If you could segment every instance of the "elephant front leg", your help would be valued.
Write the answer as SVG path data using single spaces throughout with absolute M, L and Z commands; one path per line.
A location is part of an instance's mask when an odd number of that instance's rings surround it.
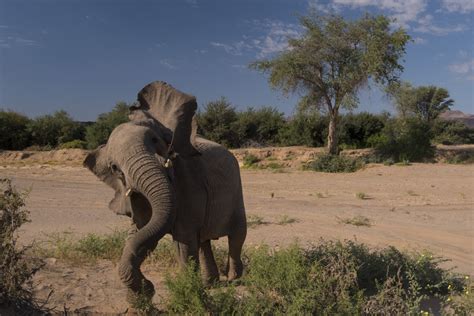
M 219 280 L 219 272 L 213 254 L 210 240 L 200 243 L 199 252 L 199 259 L 202 279 L 205 285 L 211 284 Z

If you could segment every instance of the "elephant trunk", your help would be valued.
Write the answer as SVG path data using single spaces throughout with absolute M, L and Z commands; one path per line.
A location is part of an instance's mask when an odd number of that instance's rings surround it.
M 125 170 L 127 170 L 133 190 L 138 192 L 145 196 L 151 206 L 152 211 L 150 219 L 147 224 L 140 229 L 127 239 L 119 265 L 119 274 L 121 279 L 133 294 L 142 293 L 149 295 L 153 295 L 154 291 L 153 285 L 143 275 L 140 270 L 140 266 L 147 254 L 155 248 L 157 243 L 166 233 L 170 232 L 173 224 L 175 213 L 175 199 L 172 186 L 163 167 L 155 156 L 144 148 L 131 155 L 125 163 Z

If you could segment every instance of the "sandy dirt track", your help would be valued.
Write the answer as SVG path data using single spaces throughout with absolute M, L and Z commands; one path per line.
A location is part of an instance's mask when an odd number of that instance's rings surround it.
M 394 166 L 370 165 L 363 170 L 352 174 L 331 174 L 299 171 L 277 172 L 254 170 L 242 170 L 242 176 L 247 214 L 261 216 L 266 223 L 249 230 L 246 245 L 250 246 L 265 243 L 282 246 L 297 240 L 302 246 L 320 239 L 354 239 L 376 247 L 392 245 L 402 249 L 425 249 L 452 260 L 446 267 L 456 266 L 455 271 L 474 275 L 474 194 L 474 165 L 414 164 L 409 166 Z M 48 233 L 70 231 L 79 236 L 89 232 L 107 233 L 113 230 L 128 227 L 129 219 L 115 215 L 106 208 L 113 192 L 84 168 L 73 166 L 38 166 L 1 167 L 0 177 L 11 177 L 19 188 L 32 188 L 27 203 L 32 222 L 24 226 L 20 236 L 23 242 L 45 239 Z M 53 287 L 52 304 L 64 305 L 83 311 L 122 312 L 127 308 L 123 300 L 112 303 L 110 297 L 125 293 L 115 275 L 115 269 L 111 263 L 103 262 L 94 267 L 84 267 L 80 271 L 51 260 L 36 278 L 38 294 L 45 295 Z M 372 227 L 358 227 L 341 223 L 341 219 L 350 218 L 358 215 L 366 216 L 372 222 Z M 285 225 L 277 224 L 283 216 L 296 219 L 296 223 Z M 160 282 L 161 278 L 156 271 L 150 271 L 153 282 Z M 365 193 L 366 199 L 357 198 L 356 193 Z

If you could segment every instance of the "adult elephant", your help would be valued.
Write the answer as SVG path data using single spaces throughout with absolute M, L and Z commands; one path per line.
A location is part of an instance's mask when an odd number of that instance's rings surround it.
M 140 267 L 147 254 L 155 248 L 159 240 L 167 233 L 171 234 L 176 245 L 180 264 L 185 265 L 189 258 L 198 261 L 204 281 L 211 282 L 218 279 L 219 273 L 212 251 L 210 240 L 228 235 L 229 250 L 227 276 L 230 281 L 242 275 L 241 251 L 247 230 L 239 167 L 235 157 L 224 147 L 196 135 L 195 113 L 197 106 L 195 97 L 182 93 L 166 83 L 157 81 L 147 85 L 138 94 L 138 105 L 130 108 L 130 121 L 120 125 L 113 130 L 106 144 L 91 152 L 84 161 L 84 165 L 100 179 L 115 190 L 115 196 L 108 207 L 118 214 L 131 216 L 134 226 L 126 242 L 119 264 L 119 276 L 129 290 L 129 301 L 141 293 L 151 297 L 155 294 L 153 284 L 142 275 Z

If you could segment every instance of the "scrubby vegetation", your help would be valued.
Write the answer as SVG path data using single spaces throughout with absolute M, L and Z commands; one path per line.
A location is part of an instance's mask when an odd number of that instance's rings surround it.
M 445 260 L 427 252 L 413 253 L 402 252 L 393 247 L 381 249 L 370 249 L 365 245 L 353 241 L 335 242 L 322 240 L 313 246 L 302 248 L 297 244 L 278 250 L 263 245 L 244 249 L 245 275 L 236 283 L 217 283 L 210 287 L 204 286 L 195 266 L 191 265 L 183 271 L 178 272 L 171 240 L 165 239 L 159 243 L 158 248 L 150 254 L 145 264 L 156 264 L 167 275 L 165 283 L 168 294 L 163 298 L 167 311 L 174 314 L 203 315 L 207 314 L 232 315 L 266 314 L 277 315 L 288 314 L 337 315 L 365 315 L 420 314 L 424 312 L 439 312 L 449 315 L 468 315 L 474 303 L 474 297 L 471 291 L 473 285 L 468 277 L 454 274 L 440 267 Z M 117 232 L 107 236 L 88 235 L 78 240 L 70 240 L 65 248 L 62 239 L 52 239 L 53 252 L 44 252 L 43 255 L 58 257 L 65 260 L 93 263 L 98 258 L 117 260 L 125 238 L 125 232 Z M 226 251 L 219 247 L 214 247 L 217 263 L 223 273 L 225 271 Z M 440 301 L 440 311 L 429 311 L 423 303 L 428 298 Z M 141 311 L 152 313 L 158 310 L 148 301 L 135 306 Z M 257 218 L 258 226 L 263 223 L 263 218 Z
M 26 253 L 29 247 L 20 247 L 17 243 L 18 235 L 17 237 L 18 230 L 21 226 L 29 221 L 28 217 L 29 213 L 25 208 L 25 201 L 26 193 L 18 192 L 12 185 L 10 179 L 0 179 L 0 307 L 10 308 L 16 312 L 27 312 L 39 309 L 38 302 L 34 299 L 31 288 L 31 280 L 33 276 L 40 267 L 42 262 L 38 259 L 27 257 Z
M 363 160 L 356 158 L 347 157 L 340 155 L 335 155 L 325 154 L 317 157 L 315 160 L 308 163 L 304 166 L 304 169 L 322 172 L 336 173 L 343 172 L 354 172 L 364 167 L 365 164 Z
M 414 162 L 432 160 L 434 153 L 434 144 L 474 144 L 474 130 L 461 123 L 436 119 L 429 123 L 415 116 L 403 117 L 391 117 L 388 113 L 378 114 L 363 113 L 341 115 L 338 130 L 340 149 L 375 148 L 376 156 L 370 161 L 395 163 L 402 161 Z M 230 148 L 272 146 L 289 146 L 300 145 L 314 147 L 325 147 L 329 121 L 327 117 L 317 112 L 299 111 L 293 117 L 285 118 L 284 114 L 271 107 L 264 107 L 259 109 L 251 108 L 238 112 L 231 103 L 223 98 L 206 105 L 198 114 L 199 133 L 209 139 L 220 143 Z M 74 122 L 66 112 L 62 111 L 32 119 L 12 111 L 0 111 L 0 149 L 20 150 L 27 148 L 34 150 L 43 150 L 73 148 L 92 149 L 105 143 L 112 130 L 118 125 L 128 120 L 128 105 L 120 101 L 111 112 L 100 115 L 96 122 L 84 123 Z M 344 158 L 340 159 L 326 156 L 314 165 L 329 164 L 323 168 L 330 172 L 338 172 L 345 171 L 329 171 L 334 166 L 353 164 Z M 261 165 L 250 155 L 243 163 L 247 168 Z M 473 159 L 469 157 L 452 158 L 453 162 L 461 161 L 467 163 Z M 271 164 L 269 169 L 281 169 L 281 165 Z M 353 165 L 356 169 L 360 167 L 360 161 Z

